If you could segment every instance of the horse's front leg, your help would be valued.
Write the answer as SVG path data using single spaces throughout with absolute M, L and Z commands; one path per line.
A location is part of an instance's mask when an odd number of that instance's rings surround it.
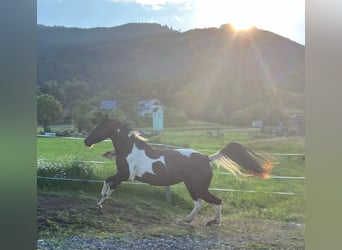
M 106 200 L 109 198 L 111 194 L 117 186 L 119 186 L 122 181 L 127 180 L 127 179 L 126 175 L 118 174 L 111 177 L 107 178 L 104 182 L 101 192 L 101 199 L 97 204 L 101 209 L 104 202 Z
M 102 208 L 102 205 L 105 200 L 109 198 L 110 195 L 113 190 L 110 190 L 110 183 L 109 183 L 105 181 L 104 182 L 101 192 L 101 196 L 102 196 L 100 201 L 96 204 L 101 208 Z

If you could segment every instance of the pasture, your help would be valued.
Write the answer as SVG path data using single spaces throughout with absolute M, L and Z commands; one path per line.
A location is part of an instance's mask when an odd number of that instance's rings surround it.
M 165 202 L 165 188 L 146 185 L 132 185 L 137 182 L 129 182 L 121 184 L 104 206 L 103 210 L 99 212 L 95 205 L 99 199 L 102 183 L 74 182 L 38 179 L 38 195 L 39 199 L 38 220 L 38 237 L 46 237 L 54 235 L 89 233 L 93 232 L 102 234 L 106 232 L 119 237 L 125 237 L 140 228 L 144 228 L 143 232 L 139 231 L 139 237 L 151 237 L 151 235 L 162 235 L 203 234 L 209 230 L 202 226 L 213 214 L 212 206 L 205 204 L 192 225 L 184 225 L 180 222 L 192 210 L 193 202 L 183 183 L 171 187 L 172 195 L 172 203 Z M 238 231 L 248 232 L 258 224 L 267 233 L 276 233 L 281 242 L 279 247 L 286 246 L 295 238 L 296 246 L 300 248 L 304 246 L 303 234 L 304 230 L 302 226 L 294 230 L 293 225 L 304 225 L 305 215 L 304 200 L 305 196 L 304 179 L 271 178 L 266 180 L 259 180 L 255 178 L 235 178 L 222 169 L 217 169 L 214 165 L 214 176 L 210 186 L 211 192 L 223 200 L 222 215 L 222 220 L 218 235 L 225 234 L 238 235 Z M 116 172 L 116 167 L 114 161 L 101 157 L 103 153 L 114 149 L 110 141 L 101 142 L 90 149 L 84 146 L 83 139 L 37 137 L 37 156 L 38 162 L 37 175 L 87 179 L 102 180 Z M 205 130 L 189 129 L 185 130 L 177 129 L 167 129 L 163 134 L 149 138 L 149 142 L 179 146 L 195 149 L 208 155 L 214 153 L 231 141 L 237 141 L 259 151 L 270 153 L 305 153 L 304 139 L 300 137 L 256 139 L 251 131 L 226 128 L 219 131 L 224 136 L 208 135 Z M 278 163 L 273 170 L 272 175 L 284 177 L 303 177 L 305 172 L 303 156 L 274 155 Z M 267 242 L 263 238 L 261 246 L 269 246 L 271 238 Z M 70 207 L 66 211 L 61 208 L 61 202 L 64 207 Z M 282 226 L 285 232 L 278 231 Z M 251 244 L 257 244 L 254 240 Z M 296 231 L 296 236 L 292 235 Z

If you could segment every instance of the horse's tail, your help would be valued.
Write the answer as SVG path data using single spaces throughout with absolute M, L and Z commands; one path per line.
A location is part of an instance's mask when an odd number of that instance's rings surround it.
M 235 175 L 253 175 L 262 178 L 268 178 L 269 174 L 276 163 L 268 157 L 264 155 L 258 154 L 254 152 L 249 148 L 236 142 L 232 142 L 218 152 L 212 155 L 209 155 L 209 159 L 216 164 L 223 167 L 231 172 Z M 242 167 L 247 173 L 240 172 Z

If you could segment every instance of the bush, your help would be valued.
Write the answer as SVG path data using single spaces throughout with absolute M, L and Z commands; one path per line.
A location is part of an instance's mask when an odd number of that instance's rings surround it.
M 151 115 L 147 115 L 143 116 L 136 116 L 134 120 L 133 121 L 133 127 L 152 127 L 152 119 Z
M 188 123 L 188 119 L 185 113 L 185 112 L 182 111 L 174 108 L 165 108 L 165 126 L 170 127 L 186 126 Z
M 251 126 L 253 120 L 263 120 L 264 125 L 271 126 L 275 125 L 281 122 L 285 124 L 289 120 L 289 115 L 282 108 L 278 107 L 269 107 L 265 105 L 260 103 L 256 103 L 249 106 L 241 110 L 235 111 L 229 118 L 232 125 L 239 126 Z
M 251 118 L 249 114 L 249 113 L 242 111 L 236 111 L 230 116 L 230 120 L 232 124 L 232 125 L 237 126 L 251 126 Z
M 65 178 L 69 178 L 92 179 L 99 179 L 99 177 L 95 175 L 94 170 L 94 169 L 91 165 L 84 162 L 72 162 L 68 163 L 58 162 L 49 162 L 42 160 L 38 160 L 37 175 L 38 176 L 48 177 Z
M 86 180 L 103 180 L 95 174 L 94 167 L 87 163 L 81 162 L 72 162 L 68 163 L 60 162 L 49 162 L 42 160 L 38 160 L 37 172 L 37 176 L 44 177 L 50 177 L 62 179 L 61 181 L 55 180 L 57 181 L 46 179 L 38 179 L 38 187 L 44 189 L 52 187 L 57 187 L 64 188 L 68 187 L 73 189 L 77 188 L 78 190 L 80 187 L 88 189 L 93 187 L 92 183 L 88 182 L 83 182 L 63 181 L 63 180 L 68 178 Z
M 67 137 L 69 137 L 73 135 L 74 133 L 75 135 L 75 130 L 69 129 L 65 129 L 63 130 L 57 130 L 56 132 L 56 136 Z

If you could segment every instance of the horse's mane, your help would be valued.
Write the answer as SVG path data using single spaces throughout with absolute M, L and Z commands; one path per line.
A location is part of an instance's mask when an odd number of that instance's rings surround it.
M 131 130 L 128 135 L 131 136 L 133 135 L 134 137 L 135 138 L 139 140 L 145 142 L 149 140 L 145 138 L 144 138 L 139 131 L 135 131 Z
M 149 140 L 145 138 L 144 138 L 139 131 L 133 130 L 128 123 L 124 123 L 118 120 L 114 119 L 109 119 L 114 123 L 119 124 L 121 130 L 123 130 L 127 131 L 129 137 L 134 136 L 134 138 L 140 141 L 145 142 Z

